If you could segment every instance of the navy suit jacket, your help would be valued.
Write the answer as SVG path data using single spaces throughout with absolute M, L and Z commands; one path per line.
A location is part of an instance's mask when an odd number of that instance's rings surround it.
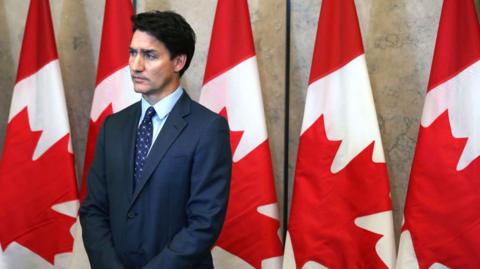
M 119 269 L 156 268 L 160 269 L 213 268 L 210 251 L 220 232 L 226 212 L 231 173 L 231 154 L 228 125 L 225 119 L 203 107 L 189 98 L 185 92 L 172 110 L 153 145 L 145 163 L 143 177 L 137 188 L 133 190 L 134 151 L 137 128 L 141 111 L 140 102 L 106 118 L 98 137 L 95 155 L 87 176 L 87 195 L 80 209 L 80 219 L 83 230 L 83 239 L 88 256 L 93 269 Z

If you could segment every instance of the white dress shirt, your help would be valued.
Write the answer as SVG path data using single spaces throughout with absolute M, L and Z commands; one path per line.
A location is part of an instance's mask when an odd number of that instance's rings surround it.
M 154 143 L 167 119 L 169 114 L 183 93 L 183 89 L 180 85 L 176 90 L 153 105 L 154 110 L 155 108 L 156 114 L 152 118 L 153 129 L 152 142 L 150 146 L 149 153 Z M 146 111 L 151 105 L 142 97 L 141 100 L 141 113 L 139 123 L 138 125 L 139 127 L 145 115 Z

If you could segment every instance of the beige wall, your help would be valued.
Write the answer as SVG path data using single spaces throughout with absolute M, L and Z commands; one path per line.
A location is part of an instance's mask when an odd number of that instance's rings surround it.
M 356 0 L 369 70 L 386 153 L 391 185 L 395 222 L 397 233 L 400 226 L 410 167 L 416 140 L 425 90 L 431 63 L 441 6 L 441 0 L 410 1 L 406 0 Z M 77 171 L 81 171 L 91 102 L 93 94 L 101 31 L 104 1 L 94 0 L 59 0 L 50 1 L 65 89 L 76 159 Z M 249 3 L 264 99 L 278 195 L 283 198 L 283 166 L 285 62 L 285 33 L 286 29 L 285 0 L 250 0 Z M 296 154 L 313 46 L 321 0 L 292 0 L 290 113 L 289 168 L 291 185 L 296 158 Z M 12 90 L 14 85 L 19 54 L 28 5 L 26 0 L 0 0 L 0 150 L 2 149 Z M 194 99 L 198 101 L 216 2 L 212 0 L 138 0 L 138 11 L 154 9 L 172 9 L 184 15 L 197 33 L 197 48 L 191 67 L 184 77 L 184 85 Z

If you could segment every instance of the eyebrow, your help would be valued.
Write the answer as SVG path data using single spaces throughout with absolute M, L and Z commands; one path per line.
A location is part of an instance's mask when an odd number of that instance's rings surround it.
M 144 54 L 151 53 L 156 53 L 157 51 L 153 49 L 137 49 L 130 47 L 129 50 L 134 51 L 140 50 L 140 52 Z

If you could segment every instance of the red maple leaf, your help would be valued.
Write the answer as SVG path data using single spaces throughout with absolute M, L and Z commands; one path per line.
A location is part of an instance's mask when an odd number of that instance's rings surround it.
M 375 245 L 382 236 L 360 228 L 354 224 L 354 220 L 359 217 L 390 210 L 389 189 L 385 163 L 376 163 L 372 162 L 373 143 L 366 148 L 358 155 L 343 169 L 335 174 L 331 172 L 330 168 L 341 142 L 328 140 L 326 136 L 323 115 L 301 136 L 298 156 L 292 205 L 289 227 L 297 268 L 301 268 L 307 261 L 314 261 L 330 268 L 387 268 L 375 251 Z
M 259 213 L 256 208 L 265 205 L 272 204 L 277 202 L 274 187 L 273 174 L 268 140 L 265 141 L 239 161 L 233 163 L 229 202 L 228 206 L 226 219 L 220 236 L 216 244 L 231 253 L 239 257 L 251 265 L 256 268 L 261 268 L 261 264 L 264 259 L 281 256 L 283 251 L 281 246 L 281 242 L 277 233 L 280 226 L 279 221 Z M 236 149 L 243 135 L 243 131 L 230 131 L 232 152 Z M 225 108 L 219 113 L 227 118 Z
M 76 186 L 73 163 L 73 155 L 67 151 L 69 135 L 65 136 L 44 153 L 41 157 L 33 162 L 32 157 L 41 133 L 30 131 L 27 108 L 25 108 L 8 124 L 3 159 L 0 168 L 0 225 L 0 243 L 5 250 L 14 241 L 34 252 L 52 264 L 54 263 L 54 256 L 59 253 L 71 252 L 74 241 L 69 231 L 76 219 L 51 210 L 53 205 L 77 199 Z
M 456 167 L 466 143 L 466 139 L 455 139 L 452 134 L 447 111 L 440 116 L 427 128 L 421 128 L 412 170 L 405 209 L 405 222 L 404 229 L 408 229 L 411 233 L 413 243 L 420 268 L 427 268 L 435 262 L 439 262 L 451 268 L 480 268 L 480 158 L 477 158 L 461 171 L 457 171 Z

